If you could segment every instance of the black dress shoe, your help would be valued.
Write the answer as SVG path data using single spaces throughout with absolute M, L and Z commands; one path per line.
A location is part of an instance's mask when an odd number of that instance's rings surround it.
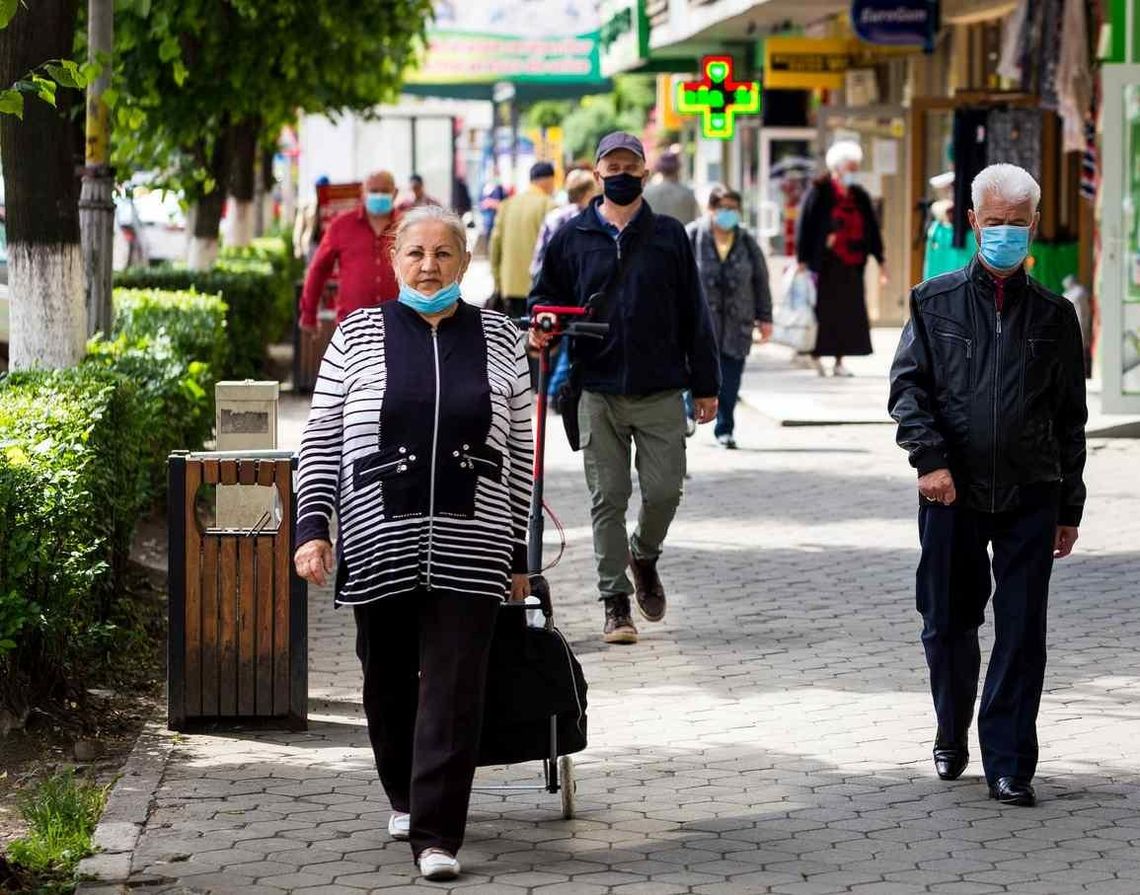
M 1020 806 L 1032 806 L 1036 804 L 1035 792 L 1030 782 L 1011 776 L 1002 776 L 989 786 L 989 796 L 1004 804 Z
M 949 781 L 958 779 L 969 764 L 969 754 L 966 745 L 942 745 L 936 743 L 933 752 L 935 768 L 940 779 Z

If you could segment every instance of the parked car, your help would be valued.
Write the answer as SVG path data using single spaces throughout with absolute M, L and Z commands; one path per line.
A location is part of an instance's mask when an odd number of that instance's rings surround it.
M 116 197 L 116 225 L 113 249 L 113 266 L 119 270 L 129 266 L 155 264 L 183 260 L 187 250 L 187 227 L 179 196 L 176 192 L 129 186 Z

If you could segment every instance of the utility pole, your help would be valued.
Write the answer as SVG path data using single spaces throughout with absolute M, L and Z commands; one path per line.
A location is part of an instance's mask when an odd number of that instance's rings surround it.
M 102 98 L 111 81 L 113 38 L 113 0 L 88 0 L 88 60 L 102 65 L 101 74 L 87 87 L 86 120 L 86 149 L 79 206 L 82 248 L 86 278 L 86 300 L 89 336 L 98 331 L 110 334 L 112 320 L 112 291 L 114 216 L 113 190 L 114 172 L 110 165 L 110 121 L 108 107 Z

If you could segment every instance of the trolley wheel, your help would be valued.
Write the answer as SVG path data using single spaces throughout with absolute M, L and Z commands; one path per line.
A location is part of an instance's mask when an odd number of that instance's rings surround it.
M 572 757 L 568 755 L 558 756 L 558 765 L 563 819 L 574 819 L 576 808 L 576 782 Z

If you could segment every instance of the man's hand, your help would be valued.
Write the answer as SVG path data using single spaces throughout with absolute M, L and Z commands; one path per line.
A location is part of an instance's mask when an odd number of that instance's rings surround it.
M 773 330 L 773 322 L 759 322 L 758 325 L 760 331 L 762 343 L 770 340 Z
M 1070 555 L 1079 537 L 1079 531 L 1077 526 L 1062 526 L 1058 525 L 1056 529 L 1053 555 L 1055 559 L 1062 559 Z
M 302 320 L 299 325 L 300 330 L 305 333 L 315 334 L 318 329 L 318 325 L 315 321 L 310 323 Z
M 944 468 L 932 472 L 920 477 L 918 481 L 918 489 L 923 498 L 933 503 L 938 503 L 949 506 L 955 502 L 957 497 L 955 485 L 950 471 Z
M 557 318 L 553 313 L 545 312 L 532 319 L 532 327 L 528 331 L 528 343 L 530 347 L 537 350 L 543 348 L 548 344 L 556 337 L 554 333 L 544 331 L 534 324 L 541 324 L 546 321 L 550 321 L 552 325 L 557 323 Z
M 716 418 L 718 407 L 718 399 L 714 397 L 712 398 L 696 398 L 694 401 L 694 406 L 697 424 L 704 424 L 712 421 Z
M 531 593 L 531 587 L 529 575 L 525 573 L 520 574 L 512 574 L 511 578 L 510 599 L 511 602 L 523 602 Z
M 314 540 L 307 542 L 296 550 L 294 560 L 295 567 L 298 575 L 308 582 L 320 587 L 325 587 L 327 580 L 327 575 L 335 569 L 335 560 L 332 543 L 322 540 Z

